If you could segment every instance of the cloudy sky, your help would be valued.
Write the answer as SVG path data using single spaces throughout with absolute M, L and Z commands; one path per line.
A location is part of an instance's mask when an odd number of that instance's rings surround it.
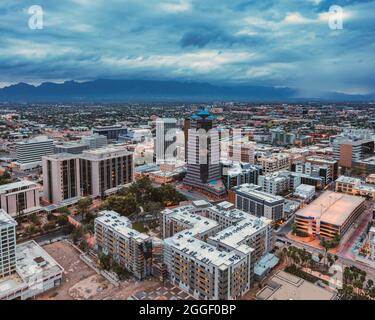
M 375 92 L 375 0 L 119 0 L 0 0 L 0 87 L 23 81 L 36 84 L 44 81 L 89 80 L 100 78 L 123 79 L 165 79 L 222 82 L 294 87 L 307 94 L 323 90 L 351 93 L 364 93 Z M 333 30 L 328 26 L 330 5 L 340 5 L 343 9 L 343 30 Z M 29 8 L 34 4 L 43 8 L 43 29 L 29 29 Z

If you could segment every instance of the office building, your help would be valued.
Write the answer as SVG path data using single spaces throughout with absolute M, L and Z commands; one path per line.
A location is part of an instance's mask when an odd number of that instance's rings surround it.
M 184 146 L 185 158 L 185 162 L 188 162 L 188 137 L 189 131 L 191 127 L 191 120 L 190 118 L 186 118 L 185 120 L 184 118 L 184 124 L 183 128 L 184 134 Z
M 331 181 L 336 180 L 339 174 L 339 168 L 338 161 L 336 160 L 323 158 L 316 156 L 308 156 L 310 157 L 306 157 L 306 162 L 308 162 L 312 164 L 323 165 L 327 166 L 328 170 L 328 181 Z
M 361 160 L 357 160 L 353 161 L 353 168 L 357 169 L 359 172 L 367 174 L 371 173 L 374 174 L 375 172 L 375 156 L 370 156 L 372 157 L 368 157 Z
M 94 196 L 100 196 L 114 192 L 126 185 L 134 181 L 134 169 L 133 154 L 128 151 L 125 147 L 121 146 L 118 147 L 112 146 L 84 151 L 79 157 L 80 187 L 83 196 L 91 195 Z
M 362 180 L 358 178 L 349 177 L 345 176 L 341 176 L 335 181 L 336 185 L 336 190 L 337 192 L 341 192 L 352 195 L 356 195 L 363 196 L 369 198 L 375 199 L 375 185 L 371 183 L 367 183 Z
M 233 200 L 236 207 L 237 208 L 255 216 L 260 217 L 265 217 L 271 220 L 275 221 L 284 218 L 284 214 L 283 210 L 284 206 L 284 198 L 280 196 L 276 196 L 262 191 L 258 191 L 253 185 L 249 184 L 243 184 L 243 185 L 236 187 L 232 189 L 233 195 L 234 196 L 230 198 Z
M 162 163 L 170 161 L 176 161 L 177 151 L 176 147 L 177 133 L 177 120 L 172 118 L 158 118 L 156 121 L 156 136 L 155 141 L 156 163 Z
M 299 231 L 307 233 L 308 235 L 332 239 L 336 235 L 341 237 L 349 230 L 352 225 L 365 210 L 365 199 L 361 197 L 348 195 L 330 191 L 326 191 L 307 206 L 295 213 L 295 222 Z
M 15 145 L 16 149 L 16 154 L 17 162 L 22 170 L 32 169 L 33 168 L 41 165 L 43 156 L 53 154 L 54 150 L 53 140 L 45 136 L 40 136 L 29 140 L 16 143 Z
M 87 145 L 89 149 L 94 149 L 101 148 L 106 146 L 108 140 L 106 135 L 101 135 L 97 133 L 95 133 L 93 134 L 88 136 L 82 137 L 81 142 L 82 144 Z
M 233 187 L 246 183 L 257 184 L 258 178 L 262 172 L 262 168 L 259 166 L 246 163 L 235 162 L 229 161 L 221 161 L 222 179 L 228 191 Z
M 290 172 L 288 171 L 278 171 L 276 172 L 271 173 L 264 175 L 260 175 L 258 178 L 258 185 L 262 186 L 262 191 L 275 195 L 281 195 L 289 191 L 290 185 Z
M 110 126 L 97 126 L 92 129 L 93 134 L 97 134 L 105 136 L 110 141 L 114 141 L 118 139 L 120 135 L 126 135 L 128 130 L 121 125 L 112 125 Z
M 291 159 L 289 155 L 288 154 L 280 153 L 275 153 L 277 154 L 272 154 L 272 156 L 263 156 L 258 159 L 259 164 L 262 166 L 263 173 L 265 174 L 283 170 L 289 170 L 290 168 L 290 163 Z
M 80 164 L 77 155 L 64 153 L 61 153 L 43 157 L 43 196 L 46 201 L 52 204 L 60 204 L 65 200 L 79 197 L 81 188 L 79 176 L 80 168 Z
M 322 190 L 325 184 L 325 180 L 323 177 L 317 176 L 311 176 L 308 174 L 303 173 L 291 172 L 290 175 L 290 189 L 295 190 L 300 184 L 304 184 L 314 186 L 316 190 Z
M 294 144 L 296 139 L 296 135 L 293 133 L 288 133 L 284 130 L 280 128 L 276 128 L 274 129 L 270 129 L 271 137 L 271 143 L 272 145 L 281 146 L 293 145 Z
M 332 181 L 332 175 L 329 166 L 324 164 L 313 164 L 310 162 L 298 161 L 296 161 L 291 164 L 291 171 L 294 172 L 311 177 L 320 177 L 322 180 L 322 186 L 324 186 L 330 181 Z
M 15 217 L 26 214 L 32 213 L 40 209 L 40 200 L 39 198 L 40 186 L 33 182 L 27 180 L 23 180 L 18 182 L 2 185 L 0 187 L 0 208 L 6 211 L 10 216 Z
M 226 190 L 221 178 L 220 157 L 219 135 L 216 129 L 216 119 L 206 111 L 201 111 L 191 117 L 190 127 L 188 135 L 188 153 L 187 172 L 184 183 L 187 187 L 207 194 L 210 196 L 218 198 L 225 196 Z
M 353 162 L 357 162 L 364 159 L 374 154 L 374 139 L 360 139 L 340 137 L 333 141 L 334 159 L 337 160 L 340 166 L 346 169 L 352 168 Z
M 78 154 L 82 153 L 85 150 L 89 149 L 89 147 L 87 144 L 72 142 L 66 142 L 62 144 L 56 144 L 55 147 L 55 153 L 61 153 Z
M 126 217 L 122 217 L 117 213 L 113 211 L 101 211 L 95 221 L 95 233 L 96 245 L 98 252 L 108 255 L 111 255 L 116 262 L 122 267 L 126 269 L 130 272 L 137 278 L 141 280 L 150 275 L 152 270 L 152 238 L 131 228 L 131 222 Z
M 2 209 L 0 209 L 0 263 L 0 285 L 1 283 L 1 278 L 5 277 L 12 274 L 16 271 L 16 230 L 17 222 L 12 218 Z
M 236 144 L 230 144 L 228 150 L 228 152 L 229 160 L 246 163 L 255 164 L 255 155 L 256 143 L 254 142 L 244 142 L 246 143 L 241 143 L 236 146 Z

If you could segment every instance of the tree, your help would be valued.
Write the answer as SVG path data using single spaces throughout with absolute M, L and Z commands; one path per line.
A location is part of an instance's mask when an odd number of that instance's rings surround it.
M 2 185 L 11 183 L 12 179 L 11 181 L 11 176 L 9 172 L 7 171 L 6 171 L 1 175 L 0 176 L 0 185 Z
M 99 256 L 99 262 L 101 267 L 105 270 L 110 270 L 112 265 L 112 257 L 109 255 L 108 255 L 101 253 Z
M 66 215 L 70 214 L 70 210 L 65 206 L 63 207 L 59 209 L 58 208 L 58 212 L 64 214 L 68 214 Z
M 297 231 L 297 226 L 294 222 L 291 226 L 292 234 L 296 235 Z
M 82 238 L 83 234 L 83 229 L 81 228 L 74 228 L 73 232 L 71 233 L 71 237 L 74 244 L 77 244 L 80 239 Z
M 82 215 L 83 220 L 85 216 L 88 211 L 88 210 L 92 204 L 92 199 L 89 197 L 84 197 L 86 198 L 82 198 L 78 201 L 77 206 L 78 209 Z

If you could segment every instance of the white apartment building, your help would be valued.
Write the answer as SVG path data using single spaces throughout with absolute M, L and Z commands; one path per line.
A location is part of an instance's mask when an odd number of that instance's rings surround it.
M 231 300 L 242 296 L 250 289 L 251 283 L 251 254 L 253 250 L 249 246 L 244 245 L 231 252 L 227 252 L 219 250 L 214 246 L 203 241 L 190 236 L 187 230 L 164 240 L 164 263 L 166 264 L 170 281 L 191 294 L 198 299 L 205 300 Z
M 29 214 L 34 212 L 40 209 L 40 201 L 39 197 L 40 187 L 39 185 L 33 182 L 27 180 L 23 180 L 18 182 L 8 184 L 0 186 L 0 209 L 4 210 L 13 217 L 25 214 Z
M 298 197 L 307 202 L 313 199 L 313 198 L 315 194 L 315 187 L 310 185 L 301 184 L 296 188 L 294 192 L 294 196 Z
M 256 186 L 249 184 L 244 184 L 234 188 L 233 189 L 230 196 L 235 204 L 236 208 L 258 217 L 265 217 L 271 220 L 279 220 L 284 218 L 284 204 L 285 200 L 283 197 L 275 195 L 261 191 L 256 190 Z
M 95 221 L 95 233 L 96 245 L 98 252 L 108 255 L 111 255 L 118 264 L 126 269 L 139 279 L 141 280 L 150 275 L 152 270 L 152 238 L 131 228 L 131 224 L 130 220 L 113 211 L 101 211 Z
M 62 153 L 43 157 L 42 165 L 43 169 L 43 196 L 45 200 L 52 204 L 59 204 L 65 200 L 80 197 L 79 161 L 77 155 Z
M 263 156 L 258 159 L 259 162 L 262 167 L 264 175 L 265 174 L 270 173 L 282 170 L 289 170 L 290 168 L 290 163 L 291 159 L 289 155 L 288 154 L 280 153 L 275 153 L 277 154 L 273 154 L 270 156 Z
M 54 147 L 53 140 L 48 138 L 47 136 L 40 136 L 29 140 L 16 143 L 15 145 L 16 149 L 16 154 L 17 162 L 22 170 L 32 169 L 33 168 L 41 165 L 43 156 L 53 154 L 54 152 Z
M 16 230 L 17 222 L 12 218 L 2 209 L 0 209 L 0 271 L 0 279 L 11 274 L 15 272 L 16 268 Z
M 213 300 L 224 299 L 235 299 L 243 295 L 250 289 L 254 273 L 254 265 L 261 257 L 269 252 L 273 246 L 273 230 L 270 219 L 255 217 L 235 208 L 232 204 L 226 201 L 213 205 L 201 200 L 188 205 L 172 209 L 163 210 L 164 262 L 167 268 L 167 272 L 170 280 L 199 299 Z
M 290 187 L 290 172 L 288 171 L 278 171 L 276 172 L 271 173 L 264 175 L 260 175 L 258 178 L 258 185 L 262 186 L 262 191 L 275 195 L 283 194 L 284 193 L 288 191 Z

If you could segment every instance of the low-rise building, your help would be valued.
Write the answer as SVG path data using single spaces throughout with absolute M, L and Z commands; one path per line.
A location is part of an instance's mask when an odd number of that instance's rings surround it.
M 18 182 L 8 184 L 0 186 L 0 208 L 6 211 L 10 215 L 14 217 L 35 212 L 40 209 L 40 198 L 39 194 L 40 190 L 40 186 L 33 182 L 27 180 L 23 180 Z
M 17 299 L 24 300 L 35 297 L 35 296 L 60 285 L 63 277 L 64 269 L 44 250 L 34 241 L 25 242 L 17 246 L 15 230 L 17 224 L 15 220 L 8 215 L 4 210 L 0 210 L 0 233 L 1 237 L 0 254 L 0 300 L 10 300 Z
M 372 184 L 366 183 L 362 180 L 358 178 L 349 177 L 345 176 L 340 176 L 336 181 L 336 190 L 337 192 L 341 192 L 352 195 L 358 195 L 375 199 L 375 184 Z
M 295 222 L 299 231 L 304 232 L 310 235 L 332 239 L 337 235 L 341 237 L 349 230 L 353 223 L 365 210 L 365 199 L 361 197 L 348 195 L 330 191 L 326 191 L 307 206 L 295 213 Z
M 265 174 L 274 172 L 282 170 L 289 170 L 290 168 L 290 162 L 291 160 L 290 155 L 283 153 L 276 153 L 271 156 L 272 157 L 266 156 L 264 156 L 258 159 L 258 161 L 262 167 L 262 169 Z
M 258 185 L 260 185 L 261 186 L 263 191 L 274 195 L 279 195 L 283 194 L 289 190 L 290 186 L 290 172 L 288 171 L 279 171 L 271 173 L 264 175 L 262 175 L 258 177 Z
M 294 192 L 294 196 L 295 196 L 302 199 L 304 202 L 308 202 L 313 199 L 313 198 L 315 195 L 315 187 L 313 186 L 302 184 L 296 188 Z
M 333 292 L 318 286 L 284 271 L 280 271 L 272 276 L 264 287 L 257 293 L 256 298 L 258 300 L 334 300 L 336 296 Z

